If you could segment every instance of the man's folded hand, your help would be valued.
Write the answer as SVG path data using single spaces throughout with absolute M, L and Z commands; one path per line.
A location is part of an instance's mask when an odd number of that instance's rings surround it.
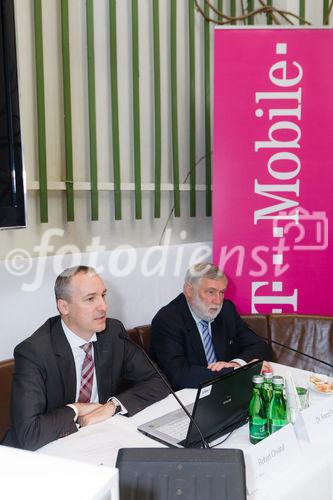
M 88 414 L 95 410 L 101 406 L 103 406 L 99 403 L 84 403 L 76 402 L 71 405 L 76 407 L 78 413 L 78 417 L 80 417 Z
M 114 415 L 116 409 L 115 405 L 111 400 L 103 405 L 98 405 L 98 407 L 94 410 L 89 413 L 85 414 L 86 415 L 79 416 L 78 421 L 79 425 L 82 427 L 98 423 L 106 420 Z

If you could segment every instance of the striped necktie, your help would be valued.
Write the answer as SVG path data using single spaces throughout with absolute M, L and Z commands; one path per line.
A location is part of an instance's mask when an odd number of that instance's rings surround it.
M 86 403 L 86 402 L 90 402 L 92 390 L 93 381 L 94 373 L 94 361 L 92 355 L 92 342 L 89 342 L 79 347 L 81 347 L 84 350 L 86 354 L 83 362 L 81 374 L 81 379 L 80 392 L 78 401 Z
M 216 362 L 216 356 L 215 351 L 212 340 L 212 336 L 210 335 L 208 322 L 204 320 L 201 320 L 200 322 L 203 344 L 206 356 L 207 362 L 208 365 L 212 363 Z

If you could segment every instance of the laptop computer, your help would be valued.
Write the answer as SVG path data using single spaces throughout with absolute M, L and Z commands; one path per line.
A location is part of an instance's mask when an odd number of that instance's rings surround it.
M 197 391 L 195 403 L 186 407 L 198 426 L 206 442 L 214 445 L 218 444 L 218 439 L 245 423 L 247 418 L 248 408 L 252 393 L 252 377 L 261 372 L 262 361 L 255 361 L 233 371 L 209 380 L 201 384 Z M 198 430 L 181 408 L 138 426 L 138 430 L 149 437 L 169 446 L 181 448 L 203 447 L 203 443 Z

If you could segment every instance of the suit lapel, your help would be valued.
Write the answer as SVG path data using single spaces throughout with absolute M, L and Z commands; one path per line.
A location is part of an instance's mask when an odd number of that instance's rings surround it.
M 189 343 L 191 344 L 196 356 L 202 365 L 206 365 L 207 363 L 205 352 L 202 344 L 201 337 L 199 332 L 195 321 L 192 315 L 186 300 L 185 296 L 181 293 L 180 299 L 179 310 L 183 318 L 186 329 L 186 334 L 188 338 Z
M 111 337 L 104 334 L 105 332 L 97 333 L 97 342 L 93 342 L 94 348 L 95 372 L 96 372 L 98 391 L 99 401 L 103 403 L 110 394 L 110 389 L 112 385 L 112 375 L 113 363 L 111 359 L 112 346 Z
M 64 397 L 64 401 L 74 402 L 76 397 L 76 379 L 75 364 L 71 348 L 62 329 L 60 318 L 51 328 L 51 336 L 54 352 L 57 358 L 58 367 L 62 382 Z

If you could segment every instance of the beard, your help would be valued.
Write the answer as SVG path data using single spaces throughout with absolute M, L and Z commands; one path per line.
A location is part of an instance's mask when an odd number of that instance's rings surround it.
M 197 317 L 208 322 L 214 320 L 220 312 L 223 304 L 219 305 L 206 305 L 200 298 L 197 294 L 195 294 L 190 304 L 191 308 Z M 215 310 L 209 310 L 213 308 Z

